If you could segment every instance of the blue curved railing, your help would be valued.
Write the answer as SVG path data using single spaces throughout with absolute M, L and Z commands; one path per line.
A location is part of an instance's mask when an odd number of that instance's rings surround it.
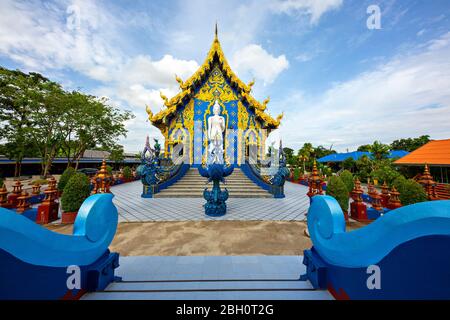
M 450 200 L 423 202 L 391 210 L 370 224 L 359 229 L 347 232 L 343 213 L 337 201 L 331 196 L 314 196 L 308 212 L 308 228 L 313 245 L 311 249 L 304 252 L 304 263 L 307 267 L 307 273 L 302 277 L 310 280 L 315 288 L 328 289 L 336 298 L 343 299 L 450 299 L 450 234 Z M 378 270 L 382 285 L 378 288 L 369 288 L 368 283 L 375 280 L 369 278 L 374 270 Z
M 67 270 L 68 266 L 78 266 L 81 271 L 80 279 L 81 287 L 77 289 L 78 297 L 86 291 L 101 290 L 114 279 L 114 269 L 118 267 L 118 254 L 109 252 L 108 247 L 113 239 L 117 228 L 118 220 L 118 211 L 112 202 L 113 194 L 95 194 L 86 199 L 79 210 L 74 225 L 72 235 L 65 235 L 51 231 L 8 209 L 0 208 L 0 262 L 0 299 L 56 299 L 72 297 L 72 291 L 68 289 L 66 282 L 69 275 Z
M 391 211 L 365 227 L 349 232 L 345 232 L 345 220 L 341 208 L 335 199 L 330 196 L 315 196 L 308 212 L 308 228 L 314 246 L 326 262 L 346 267 L 361 267 L 377 263 L 396 247 L 403 243 L 416 238 L 433 235 L 450 235 L 450 201 L 441 201 L 425 202 L 399 208 Z

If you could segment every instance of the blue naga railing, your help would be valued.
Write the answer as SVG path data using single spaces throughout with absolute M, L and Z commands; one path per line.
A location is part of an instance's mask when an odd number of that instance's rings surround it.
M 390 211 L 369 225 L 350 232 L 345 232 L 345 220 L 341 208 L 335 199 L 329 196 L 314 196 L 308 214 L 308 228 L 313 245 L 312 249 L 304 251 L 304 263 L 307 267 L 307 274 L 303 277 L 310 280 L 314 287 L 329 290 L 336 298 L 347 299 L 450 299 L 450 201 L 436 201 L 419 203 Z
M 155 192 L 159 192 L 165 189 L 166 189 L 181 179 L 186 173 L 189 169 L 191 165 L 187 164 L 181 163 L 183 164 L 178 165 L 176 170 L 168 177 L 157 185 L 157 191 Z
M 280 186 L 272 184 L 262 178 L 260 171 L 255 165 L 250 164 L 247 162 L 241 165 L 240 169 L 248 178 L 260 187 L 265 190 L 272 194 L 276 198 L 285 198 L 284 191 L 284 186 L 282 185 Z
M 153 164 L 149 165 L 151 166 L 143 164 L 139 166 L 137 172 L 141 176 L 141 180 L 143 184 L 143 192 L 141 197 L 146 198 L 152 198 L 154 194 L 155 194 L 169 187 L 175 183 L 183 177 L 189 169 L 191 165 L 182 163 L 181 164 L 169 166 L 154 166 Z
M 91 196 L 85 200 L 80 209 L 74 224 L 72 235 L 65 235 L 51 231 L 10 210 L 0 208 L 0 299 L 69 299 L 78 298 L 87 291 L 103 290 L 114 278 L 114 269 L 118 267 L 118 254 L 109 252 L 108 248 L 115 234 L 118 221 L 117 209 L 112 202 L 113 194 L 98 194 Z

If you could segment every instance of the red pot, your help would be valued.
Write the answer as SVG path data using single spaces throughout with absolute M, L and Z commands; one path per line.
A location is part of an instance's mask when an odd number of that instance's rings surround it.
M 62 215 L 61 224 L 73 224 L 76 218 L 78 211 L 74 212 L 63 212 Z

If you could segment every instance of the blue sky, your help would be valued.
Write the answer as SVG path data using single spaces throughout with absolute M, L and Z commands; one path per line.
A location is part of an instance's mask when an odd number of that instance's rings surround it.
M 252 94 L 261 101 L 270 95 L 269 111 L 273 116 L 284 111 L 285 117 L 278 133 L 285 145 L 298 149 L 306 141 L 343 151 L 377 140 L 388 143 L 395 139 L 427 134 L 436 139 L 450 138 L 450 4 L 448 0 L 418 1 L 395 0 L 377 1 L 322 0 L 186 1 L 18 1 L 0 0 L 0 66 L 40 72 L 70 89 L 80 88 L 89 93 L 109 97 L 114 104 L 134 112 L 137 117 L 128 123 L 129 135 L 120 141 L 128 152 L 141 150 L 146 134 L 158 138 L 159 132 L 146 121 L 145 103 L 156 112 L 162 107 L 159 90 L 170 96 L 177 94 L 178 88 L 174 73 L 186 80 L 203 61 L 212 41 L 215 21 L 219 23 L 219 38 L 230 65 L 243 81 L 257 80 Z M 368 6 L 374 4 L 381 8 L 381 30 L 369 30 L 366 25 Z

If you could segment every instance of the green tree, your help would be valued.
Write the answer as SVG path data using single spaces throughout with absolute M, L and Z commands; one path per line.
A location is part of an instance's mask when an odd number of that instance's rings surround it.
M 115 163 L 116 164 L 122 163 L 124 160 L 125 159 L 124 150 L 123 146 L 119 145 L 116 145 L 110 152 L 110 154 L 109 159 Z
M 334 197 L 338 202 L 341 208 L 344 212 L 348 211 L 349 194 L 346 186 L 342 180 L 339 176 L 331 176 L 328 180 L 326 194 Z
M 347 170 L 344 170 L 340 175 L 340 177 L 344 183 L 348 192 L 350 193 L 353 189 L 354 187 L 354 178 L 351 172 Z
M 62 208 L 63 212 L 74 212 L 78 211 L 84 201 L 90 194 L 90 185 L 89 178 L 85 174 L 81 173 L 75 173 L 69 180 L 65 186 L 63 194 L 61 198 Z
M 362 145 L 357 148 L 357 151 L 364 152 L 370 152 L 371 148 L 371 145 L 367 144 L 366 145 Z
M 101 146 L 110 150 L 116 148 L 116 141 L 119 136 L 126 136 L 125 122 L 135 116 L 130 111 L 122 111 L 108 104 L 108 101 L 105 97 L 100 99 L 93 96 L 84 95 L 78 92 L 72 92 L 75 101 L 79 101 L 78 107 L 79 109 L 78 115 L 72 120 L 73 127 L 62 147 L 64 153 L 70 158 L 70 162 L 75 164 L 77 169 L 79 161 L 86 150 L 97 146 Z
M 370 147 L 370 151 L 375 159 L 378 160 L 384 159 L 389 153 L 390 146 L 383 144 L 382 143 L 378 141 L 374 141 L 374 142 Z
M 368 177 L 370 177 L 371 172 L 373 171 L 373 167 L 374 163 L 373 162 L 367 155 L 363 155 L 361 158 L 356 161 L 356 166 L 357 170 L 356 174 L 361 181 L 366 181 Z
M 389 185 L 398 177 L 401 175 L 394 166 L 391 159 L 386 159 L 382 160 L 376 161 L 374 163 L 374 169 L 371 173 L 370 175 L 372 179 L 377 179 L 380 183 L 384 183 L 385 182 Z
M 303 147 L 298 151 L 298 160 L 301 161 L 301 162 L 303 166 L 303 172 L 306 172 L 306 162 L 310 160 L 311 158 L 312 152 L 313 154 L 314 149 L 311 143 L 304 143 Z
M 314 158 L 319 159 L 326 156 L 331 154 L 335 154 L 336 152 L 336 151 L 331 149 L 327 149 L 321 145 L 317 146 L 319 147 L 314 148 L 313 154 L 314 156 Z
M 15 177 L 20 176 L 21 166 L 22 161 L 25 156 L 30 156 L 30 152 L 36 151 L 31 135 L 32 131 L 29 116 L 38 105 L 39 99 L 36 98 L 41 96 L 39 89 L 40 84 L 48 80 L 38 74 L 34 73 L 26 74 L 20 71 L 13 71 L 0 67 L 0 135 L 6 142 L 3 146 L 3 153 L 9 158 L 15 160 Z
M 284 147 L 283 150 L 285 154 L 286 158 L 286 160 L 287 164 L 291 166 L 295 166 L 297 162 L 297 158 L 294 154 L 294 150 L 290 148 L 286 147 Z
M 347 157 L 342 163 L 342 168 L 347 169 L 345 170 L 353 171 L 356 165 L 356 164 L 355 160 L 351 157 Z
M 408 138 L 396 140 L 392 142 L 391 147 L 392 150 L 403 150 L 411 152 L 417 149 L 430 141 L 430 136 L 428 135 L 423 135 L 417 138 Z

